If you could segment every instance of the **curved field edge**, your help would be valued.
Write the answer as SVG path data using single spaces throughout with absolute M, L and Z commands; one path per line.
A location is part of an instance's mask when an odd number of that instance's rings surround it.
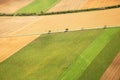
M 89 45 L 87 49 L 84 50 L 81 54 L 82 55 L 79 55 L 78 59 L 67 69 L 69 70 L 67 70 L 60 76 L 58 80 L 77 80 L 87 68 L 94 59 L 102 50 L 103 48 L 104 50 L 104 48 L 111 40 L 120 29 L 120 28 L 108 28 L 110 29 L 106 29 L 93 41 L 95 42 L 93 42 Z
M 105 71 L 109 66 L 112 62 L 113 60 L 116 56 L 120 50 L 120 30 L 114 37 L 104 48 L 99 54 L 92 62 L 87 68 L 84 72 L 80 77 L 78 80 L 89 80 L 87 79 L 92 80 L 99 80 Z
M 71 64 L 82 51 L 89 45 L 90 45 L 93 40 L 104 30 L 102 29 L 91 30 L 79 31 L 72 32 L 60 33 L 49 34 L 43 35 L 28 45 L 6 60 L 1 63 L 0 64 L 0 80 L 38 80 L 45 80 L 47 79 L 52 80 L 56 80 Z
M 40 13 L 44 13 L 45 12 L 59 2 L 61 0 L 34 0 L 33 2 L 25 7 L 24 7 L 16 12 L 15 13 L 15 14 L 24 13 L 36 13 L 36 14 Z

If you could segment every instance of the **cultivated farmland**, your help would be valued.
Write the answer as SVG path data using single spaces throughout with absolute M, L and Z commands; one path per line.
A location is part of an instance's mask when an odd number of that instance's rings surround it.
M 59 3 L 59 0 L 34 0 L 32 3 L 25 7 L 24 7 L 16 12 L 17 13 L 41 13 L 45 12 L 55 5 L 58 1 Z
M 37 39 L 27 46 L 17 53 L 0 64 L 0 79 L 4 79 L 3 80 L 10 78 L 8 79 L 12 79 L 8 76 L 17 75 L 11 78 L 15 80 L 18 79 L 22 79 L 29 80 L 27 79 L 35 80 L 36 78 L 42 80 L 48 79 L 52 80 L 56 80 L 59 76 L 76 58 L 80 53 L 81 52 L 89 45 L 102 30 L 88 30 L 84 31 L 80 31 L 64 33 L 59 33 L 42 35 L 41 37 Z M 13 68 L 15 69 L 6 73 L 3 73 L 7 71 L 3 71 L 8 68 Z M 16 67 L 19 65 L 21 65 L 21 67 Z M 13 64 L 18 63 L 15 65 Z M 74 40 L 75 42 L 75 43 L 73 42 Z M 7 75 L 5 77 L 5 74 Z M 18 74 L 15 73 L 17 72 Z M 39 76 L 41 77 L 36 77 Z M 6 68 L 5 66 L 6 64 Z M 91 35 L 88 35 L 89 34 Z M 29 64 L 30 63 L 32 64 Z M 10 66 L 7 66 L 8 65 Z
M 0 13 L 13 13 L 20 9 L 20 8 L 24 7 L 32 2 L 34 0 L 0 0 Z
M 93 8 L 103 7 L 107 6 L 111 6 L 120 4 L 120 0 L 88 0 L 85 5 L 84 5 L 82 9 Z
M 70 1 L 66 0 L 61 0 L 61 1 L 48 11 L 49 12 L 63 11 L 74 10 L 81 9 L 88 0 L 68 0 Z
M 64 80 L 76 80 L 82 75 L 84 71 L 83 70 L 81 74 L 81 69 L 89 70 L 84 66 L 89 65 L 87 66 L 91 67 L 92 62 L 97 61 L 94 59 L 98 59 L 100 60 L 103 58 L 96 55 L 102 54 L 105 55 L 104 50 L 106 51 L 105 47 L 106 48 L 108 48 L 113 44 L 110 44 L 111 42 L 117 45 L 113 46 L 113 48 L 118 47 L 116 50 L 111 52 L 111 55 L 113 55 L 110 61 L 112 61 L 117 53 L 119 52 L 120 48 L 118 45 L 120 45 L 120 43 L 116 43 L 118 42 L 114 41 L 120 39 L 118 36 L 120 35 L 118 32 L 120 31 L 120 28 L 110 28 L 108 29 L 102 29 L 84 30 L 71 32 L 67 32 L 50 34 L 44 34 L 40 37 L 35 40 L 31 43 L 6 60 L 1 63 L 0 64 L 0 79 L 3 80 L 11 79 L 16 80 L 37 80 L 35 79 L 42 80 L 47 80 L 45 79 L 54 80 L 61 80 L 61 78 Z M 74 72 L 74 76 L 64 77 L 69 75 L 66 73 L 73 74 Z M 104 64 L 108 65 L 107 59 L 106 58 Z M 77 67 L 73 69 L 73 67 L 78 66 L 80 65 L 81 67 Z M 93 49 L 97 47 L 97 51 Z M 102 44 L 99 42 L 103 41 L 103 43 Z M 102 53 L 98 53 L 101 51 L 103 51 Z M 97 76 L 95 77 L 95 76 L 93 77 L 98 78 Z M 76 65 L 74 64 L 79 63 Z M 71 72 L 69 71 L 74 70 Z M 98 43 L 99 45 L 99 46 L 97 45 Z M 104 57 L 107 58 L 107 57 L 108 56 Z M 105 70 L 107 68 L 106 66 Z M 102 74 L 99 75 L 102 76 Z M 91 75 L 92 77 L 92 72 Z M 74 77 L 77 76 L 76 78 Z M 97 79 L 92 79 L 95 80 Z M 89 58 L 89 62 L 88 60 Z
M 93 27 L 100 28 L 106 26 L 104 25 L 113 26 L 118 26 L 120 25 L 119 20 L 120 22 L 120 15 L 119 17 L 120 11 L 120 9 L 114 9 L 110 10 L 98 11 L 92 12 L 80 13 L 68 14 L 60 15 L 44 16 L 37 16 L 21 17 L 1 17 L 0 20 L 0 34 L 1 32 L 0 37 L 15 36 L 24 36 L 25 39 L 29 41 L 29 38 L 24 35 L 31 35 L 38 34 L 38 36 L 43 33 L 47 33 L 50 29 L 53 32 L 59 32 L 63 31 L 67 28 L 69 28 L 69 30 L 77 30 L 83 28 L 95 28 Z M 5 52 L 8 55 L 14 54 L 15 53 L 9 52 L 7 48 L 4 48 Z M 6 41 L 5 44 L 1 39 L 1 43 L 5 45 L 6 45 L 6 43 L 10 43 L 11 41 L 5 37 Z M 21 44 L 22 47 L 21 48 L 28 44 L 28 43 L 25 42 L 25 44 Z M 13 44 L 9 44 L 9 46 L 18 45 L 15 43 L 11 43 Z M 18 51 L 18 49 L 14 49 L 14 52 Z M 34 37 L 33 40 L 37 38 L 38 37 Z M 112 15 L 116 15 L 117 16 L 115 16 Z M 5 60 L 7 58 L 6 56 Z M 112 17 L 110 16 L 114 16 L 113 17 Z M 30 40 L 31 42 L 31 39 Z
M 29 12 L 31 14 L 35 13 L 37 14 L 47 12 L 65 11 L 72 10 L 101 7 L 117 5 L 120 4 L 120 0 L 63 0 L 0 0 L 0 15 L 3 17 L 0 17 L 0 80 L 120 80 L 120 67 L 119 63 L 120 55 L 119 56 L 120 48 L 120 11 L 119 7 L 112 9 L 95 11 L 91 11 L 72 13 L 67 14 L 63 12 L 63 14 L 58 14 L 42 16 L 28 16 Z M 1 14 L 4 13 L 10 13 L 19 14 L 22 16 L 18 16 L 14 15 L 11 17 L 7 14 Z M 27 15 L 23 17 L 22 15 Z
M 111 64 L 107 69 L 101 78 L 101 80 L 119 80 L 120 78 L 120 63 L 119 65 L 120 61 L 120 53 L 118 53 L 118 54 L 115 58 L 113 62 Z

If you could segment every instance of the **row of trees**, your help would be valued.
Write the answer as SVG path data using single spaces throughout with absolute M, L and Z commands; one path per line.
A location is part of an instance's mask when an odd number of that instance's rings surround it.
M 103 29 L 107 29 L 107 25 L 106 24 L 103 28 Z M 69 30 L 67 27 L 64 32 L 68 32 Z M 49 34 L 53 31 L 49 30 L 48 33 Z M 84 29 L 85 28 L 81 28 L 82 32 Z
M 0 16 L 37 16 L 46 15 L 50 15 L 63 14 L 71 13 L 84 12 L 90 11 L 103 10 L 116 8 L 120 8 L 120 5 L 114 5 L 116 6 L 111 6 L 98 8 L 93 8 L 80 10 L 71 10 L 67 11 L 53 12 L 45 13 L 42 11 L 39 13 L 22 13 L 10 14 L 0 13 Z

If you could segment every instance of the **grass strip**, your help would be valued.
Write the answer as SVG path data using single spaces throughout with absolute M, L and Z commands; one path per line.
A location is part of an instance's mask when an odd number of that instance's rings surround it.
M 116 28 L 108 28 L 110 29 L 106 29 L 95 39 L 97 40 L 93 40 L 95 41 L 89 45 L 87 49 L 83 51 L 81 55 L 79 55 L 78 59 L 67 69 L 69 70 L 67 70 L 60 76 L 58 80 L 77 80 L 87 68 L 94 59 L 101 51 L 111 40 L 114 36 L 120 29 Z
M 105 47 L 100 53 L 92 62 L 87 68 L 84 72 L 80 77 L 78 80 L 89 80 L 87 79 L 92 80 L 99 80 L 105 71 L 109 66 L 112 62 L 113 60 L 116 56 L 120 50 L 120 32 L 118 32 L 115 36 Z

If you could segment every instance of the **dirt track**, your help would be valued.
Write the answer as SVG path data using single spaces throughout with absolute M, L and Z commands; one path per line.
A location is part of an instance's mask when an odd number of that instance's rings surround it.
M 52 30 L 52 32 L 63 31 L 66 29 L 64 28 L 69 28 L 71 30 L 81 29 L 83 27 L 89 27 L 87 28 L 96 27 L 103 27 L 104 25 L 115 26 L 119 26 L 120 24 L 120 18 L 119 13 L 120 15 L 120 9 L 114 9 L 112 10 L 99 11 L 91 12 L 79 13 L 69 14 L 59 15 L 47 16 L 43 16 L 25 17 L 0 17 L 0 36 L 13 35 L 20 35 L 37 34 L 41 34 L 45 32 L 48 32 L 48 30 Z M 38 35 L 34 37 L 30 36 L 29 38 L 28 36 L 20 37 L 14 37 L 13 39 L 9 38 L 0 38 L 0 46 L 0 50 L 2 50 L 0 54 L 0 62 L 4 60 L 26 45 L 30 42 L 38 37 L 40 35 Z
M 34 0 L 0 0 L 0 13 L 13 13 L 20 9 L 21 8 L 27 5 L 33 1 Z
M 116 57 L 112 63 L 105 72 L 101 78 L 101 80 L 120 80 L 120 52 Z
M 93 8 L 102 7 L 109 6 L 116 5 L 120 4 L 120 0 L 88 0 L 87 3 L 82 7 L 85 8 Z

